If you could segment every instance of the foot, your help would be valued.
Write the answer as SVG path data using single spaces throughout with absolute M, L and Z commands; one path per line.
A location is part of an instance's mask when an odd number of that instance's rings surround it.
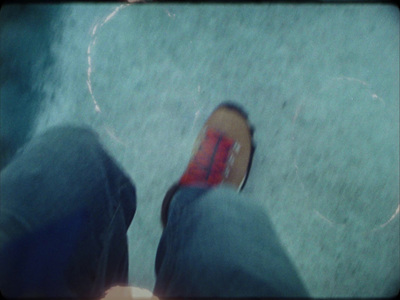
M 209 188 L 224 184 L 232 186 L 239 192 L 244 186 L 250 169 L 254 147 L 252 140 L 253 131 L 248 122 L 247 115 L 239 107 L 234 104 L 228 103 L 223 103 L 215 109 L 204 125 L 197 138 L 194 145 L 190 161 L 184 173 L 178 182 L 171 187 L 164 198 L 161 215 L 162 222 L 165 227 L 166 223 L 169 204 L 177 190 L 183 186 L 192 186 Z

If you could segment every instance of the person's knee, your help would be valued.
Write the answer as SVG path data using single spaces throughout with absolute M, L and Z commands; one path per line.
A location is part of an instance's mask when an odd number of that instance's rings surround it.
M 59 125 L 61 126 L 56 126 L 49 129 L 40 135 L 33 139 L 34 140 L 36 139 L 47 144 L 51 144 L 55 146 L 66 145 L 73 147 L 82 144 L 95 144 L 99 142 L 98 134 L 90 128 L 85 126 L 67 125 Z
M 84 158 L 90 161 L 92 157 L 97 157 L 100 152 L 102 152 L 102 148 L 97 133 L 87 127 L 83 127 L 72 125 L 63 125 L 53 127 L 38 136 L 35 136 L 17 153 L 16 158 L 21 155 L 26 159 L 38 162 L 42 161 L 44 162 L 49 161 L 60 162 L 64 160 L 69 164 L 80 161 Z

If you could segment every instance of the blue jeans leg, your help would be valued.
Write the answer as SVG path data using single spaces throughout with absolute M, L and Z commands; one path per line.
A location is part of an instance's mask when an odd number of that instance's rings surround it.
M 101 146 L 95 133 L 88 129 L 76 127 L 56 127 L 31 141 L 18 152 L 12 162 L 2 170 L 0 185 L 0 289 L 5 297 L 100 297 L 107 288 L 116 284 L 126 284 L 128 277 L 128 253 L 126 233 L 136 210 L 136 197 L 134 185 Z
M 231 188 L 222 186 L 217 188 L 208 190 L 200 188 L 188 187 L 179 190 L 170 204 L 167 224 L 160 241 L 156 259 L 156 273 L 157 277 L 154 293 L 161 297 L 307 297 L 307 292 L 293 265 L 281 245 L 263 208 L 255 201 L 241 197 Z

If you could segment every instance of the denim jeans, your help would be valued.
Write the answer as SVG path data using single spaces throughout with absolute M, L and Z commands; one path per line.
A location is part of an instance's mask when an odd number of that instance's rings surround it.
M 97 135 L 89 129 L 69 126 L 52 128 L 31 141 L 18 152 L 12 162 L 1 172 L 0 192 L 0 292 L 7 297 L 77 297 L 100 298 L 110 286 L 128 284 L 128 264 L 127 231 L 136 211 L 136 193 L 133 183 L 118 165 L 100 145 Z M 179 190 L 170 204 L 168 222 L 160 241 L 156 257 L 156 284 L 153 293 L 160 297 L 265 297 L 288 296 L 305 297 L 307 293 L 294 267 L 281 245 L 266 214 L 257 201 L 241 198 L 232 188 L 220 186 L 214 189 L 187 187 Z

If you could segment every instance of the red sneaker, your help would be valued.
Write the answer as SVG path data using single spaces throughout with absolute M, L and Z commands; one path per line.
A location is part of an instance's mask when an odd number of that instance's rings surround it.
M 194 186 L 210 188 L 222 184 L 232 185 L 238 192 L 244 187 L 250 168 L 255 147 L 252 141 L 253 131 L 248 122 L 247 116 L 245 112 L 234 104 L 228 103 L 223 103 L 213 112 L 206 122 L 197 138 L 192 152 L 192 156 L 186 170 L 178 182 L 171 187 L 166 194 L 163 201 L 161 215 L 163 226 L 166 226 L 168 209 L 171 200 L 178 189 L 183 186 Z

